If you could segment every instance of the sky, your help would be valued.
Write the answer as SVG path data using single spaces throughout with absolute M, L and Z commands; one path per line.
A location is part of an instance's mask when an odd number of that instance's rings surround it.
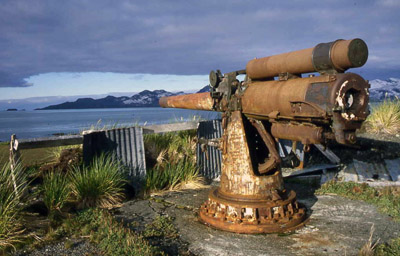
M 223 73 L 243 69 L 248 61 L 256 57 L 262 57 L 312 47 L 319 43 L 343 39 L 362 38 L 369 46 L 369 59 L 364 67 L 351 70 L 368 79 L 400 77 L 400 0 L 360 1 L 343 0 L 275 1 L 245 1 L 238 0 L 226 1 L 152 0 L 140 1 L 72 0 L 68 1 L 20 0 L 0 0 L 0 100 L 32 97 L 101 94 L 112 92 L 138 92 L 145 89 L 151 90 L 162 89 L 171 91 L 200 89 L 207 84 L 210 70 L 220 69 Z

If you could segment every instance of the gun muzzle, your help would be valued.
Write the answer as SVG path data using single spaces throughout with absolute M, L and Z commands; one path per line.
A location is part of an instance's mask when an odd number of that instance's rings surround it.
M 254 80 L 265 79 L 275 77 L 282 73 L 298 74 L 316 72 L 324 72 L 332 70 L 343 72 L 349 68 L 360 67 L 366 63 L 368 56 L 368 48 L 365 42 L 360 39 L 353 39 L 351 40 L 339 40 L 332 42 L 318 44 L 316 47 L 271 56 L 258 59 L 254 59 L 248 62 L 246 68 L 247 75 Z
M 205 92 L 203 93 L 199 93 L 183 95 L 164 97 L 160 98 L 159 103 L 160 106 L 164 108 L 180 108 L 184 109 L 203 110 L 209 110 L 209 111 L 213 110 L 213 106 L 214 102 L 212 98 L 211 97 L 209 92 Z

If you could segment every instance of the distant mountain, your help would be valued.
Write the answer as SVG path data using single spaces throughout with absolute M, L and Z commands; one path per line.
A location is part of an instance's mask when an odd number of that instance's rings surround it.
M 130 97 L 126 96 L 118 97 L 112 96 L 108 96 L 104 98 L 97 99 L 89 98 L 80 98 L 73 102 L 67 102 L 55 105 L 51 105 L 47 107 L 36 109 L 39 110 L 64 109 L 76 109 L 99 108 L 119 108 L 142 107 L 160 107 L 158 102 L 161 97 L 167 96 L 171 96 L 184 94 L 184 92 L 178 92 L 174 93 L 163 90 L 155 90 L 153 91 L 145 90 L 141 92 Z
M 199 90 L 197 93 L 210 92 L 210 87 L 211 86 L 207 85 L 206 86 Z
M 371 86 L 370 91 L 370 100 L 373 101 L 381 101 L 385 99 L 385 97 L 393 98 L 398 97 L 400 98 L 400 79 L 396 78 L 390 78 L 386 80 L 375 79 L 370 81 Z
M 96 99 L 103 98 L 109 95 L 119 97 L 119 96 L 132 95 L 138 92 L 111 92 L 107 94 L 80 95 L 66 96 L 52 96 L 32 97 L 20 99 L 8 99 L 0 100 L 0 111 L 12 108 L 31 110 L 45 107 L 50 105 L 54 105 L 69 101 L 74 101 L 80 98 L 91 98 Z

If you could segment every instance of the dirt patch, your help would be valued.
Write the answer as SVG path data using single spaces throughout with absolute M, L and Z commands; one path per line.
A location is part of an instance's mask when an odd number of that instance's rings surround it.
M 58 160 L 56 163 L 47 164 L 40 167 L 41 176 L 42 176 L 47 173 L 52 171 L 67 172 L 71 169 L 72 166 L 76 166 L 82 163 L 82 149 L 78 148 L 70 148 L 68 149 L 63 149 Z

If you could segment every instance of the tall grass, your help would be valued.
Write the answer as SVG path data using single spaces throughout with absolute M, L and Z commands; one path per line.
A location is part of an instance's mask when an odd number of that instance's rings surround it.
M 196 165 L 192 162 L 186 159 L 182 159 L 176 163 L 168 163 L 162 167 L 158 166 L 149 170 L 147 173 L 146 184 L 146 189 L 149 191 L 161 190 L 166 189 L 177 189 L 185 186 L 188 182 L 193 182 L 199 179 L 198 174 L 198 169 Z
M 80 133 L 85 133 L 85 131 L 102 131 L 112 129 L 123 128 L 134 127 L 139 126 L 139 121 L 134 121 L 131 123 L 129 123 L 121 124 L 117 122 L 113 122 L 103 123 L 101 119 L 99 119 L 96 124 L 93 124 L 88 127 L 81 130 Z M 146 122 L 142 125 L 144 126 L 148 123 Z
M 70 176 L 72 186 L 72 193 L 77 201 L 79 208 L 94 207 L 107 208 L 111 208 L 121 203 L 123 198 L 123 186 L 125 182 L 123 166 L 114 160 L 108 155 L 102 155 L 99 157 L 95 158 L 90 166 L 74 167 L 74 170 Z
M 198 176 L 198 169 L 196 165 L 195 148 L 196 150 L 195 131 L 183 131 L 185 132 L 146 135 L 144 139 L 145 147 L 149 153 L 150 157 L 154 159 L 154 166 L 147 171 L 146 182 L 146 189 L 148 192 L 160 190 L 182 188 L 186 186 L 196 187 L 203 183 L 202 179 Z
M 17 165 L 13 173 L 9 164 L 4 164 L 0 170 L 0 253 L 10 247 L 15 248 L 14 245 L 19 242 L 23 238 L 21 234 L 23 231 L 20 222 L 20 218 L 19 214 L 21 210 L 19 206 L 20 201 L 27 187 L 27 182 L 26 177 L 20 164 Z
M 150 152 L 150 157 L 156 160 L 156 166 L 161 167 L 167 163 L 176 163 L 184 158 L 194 163 L 196 162 L 195 154 L 196 144 L 195 139 L 196 135 L 196 131 L 182 131 L 177 133 L 149 134 L 144 137 L 144 142 L 146 150 Z
M 368 117 L 365 123 L 365 128 L 367 132 L 379 134 L 379 133 L 395 135 L 400 133 L 400 98 L 393 99 L 387 98 L 380 104 L 372 107 L 372 112 Z
M 65 204 L 66 204 L 70 197 L 70 186 L 69 181 L 65 175 L 59 172 L 50 172 L 44 176 L 42 188 L 43 198 L 44 203 L 49 211 L 49 217 L 54 218 L 60 214 L 61 214 L 61 210 Z

